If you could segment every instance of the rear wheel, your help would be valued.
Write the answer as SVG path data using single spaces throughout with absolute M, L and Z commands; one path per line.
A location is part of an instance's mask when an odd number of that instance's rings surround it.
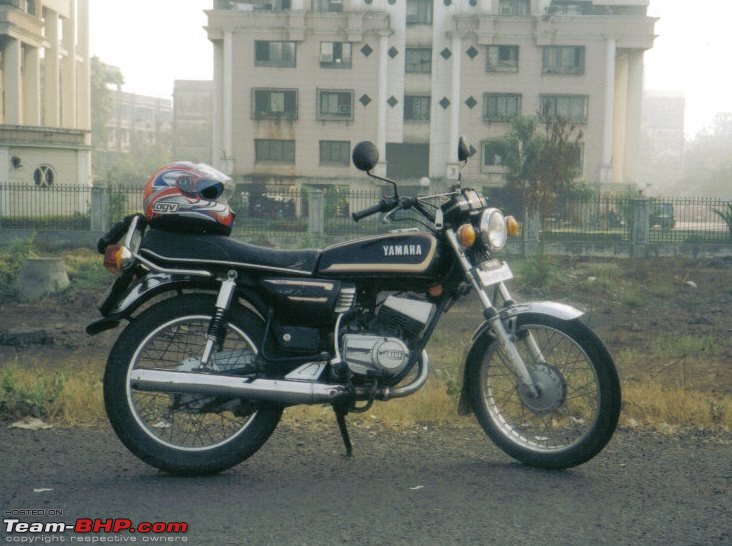
M 530 372 L 539 392 L 539 397 L 533 397 L 512 372 L 507 356 L 497 342 L 490 343 L 486 338 L 484 349 L 472 355 L 468 363 L 469 392 L 473 409 L 486 434 L 506 453 L 529 465 L 555 469 L 576 466 L 594 457 L 609 441 L 617 425 L 621 401 L 619 379 L 610 355 L 597 337 L 580 321 L 561 321 L 549 315 L 522 315 L 517 318 L 515 344 Z M 537 359 L 537 346 L 542 357 Z
M 178 474 L 204 474 L 217 472 L 235 465 L 255 453 L 267 440 L 279 422 L 283 408 L 279 405 L 249 402 L 240 399 L 198 394 L 186 394 L 138 391 L 131 387 L 130 376 L 135 368 L 151 368 L 178 371 L 194 372 L 198 369 L 206 340 L 207 329 L 215 306 L 215 297 L 202 294 L 191 294 L 165 300 L 148 309 L 125 329 L 113 348 L 105 370 L 104 385 L 105 407 L 112 426 L 123 443 L 142 460 L 159 469 Z M 228 315 L 224 344 L 215 352 L 211 360 L 214 370 L 221 374 L 238 375 L 251 371 L 257 351 L 256 341 L 262 338 L 263 323 L 253 312 L 234 304 Z

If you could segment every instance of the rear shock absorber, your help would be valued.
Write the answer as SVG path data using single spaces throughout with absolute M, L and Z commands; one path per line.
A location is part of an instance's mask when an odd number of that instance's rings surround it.
M 236 287 L 237 272 L 234 270 L 227 271 L 227 278 L 223 280 L 216 301 L 214 313 L 209 325 L 206 337 L 206 343 L 201 360 L 201 368 L 211 368 L 210 362 L 214 349 L 221 350 L 225 341 L 226 331 L 225 315 L 230 306 Z

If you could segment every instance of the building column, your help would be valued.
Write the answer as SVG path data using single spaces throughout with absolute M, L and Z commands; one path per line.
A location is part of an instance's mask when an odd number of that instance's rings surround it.
M 89 0 L 77 0 L 77 33 L 78 53 L 80 60 L 77 66 L 77 91 L 76 102 L 77 122 L 76 126 L 78 129 L 91 130 L 91 105 L 89 43 Z M 88 137 L 90 145 L 90 134 Z
M 224 173 L 231 175 L 234 170 L 233 139 L 233 35 L 231 31 L 224 32 L 223 53 L 223 135 L 222 168 Z
M 77 113 L 76 109 L 77 83 L 76 50 L 76 23 L 75 19 L 76 9 L 76 0 L 70 0 L 70 18 L 63 20 L 63 46 L 66 51 L 66 56 L 64 60 L 63 81 L 63 100 L 61 122 L 63 127 L 72 129 L 77 127 Z
M 625 144 L 627 133 L 627 106 L 628 84 L 628 68 L 627 55 L 623 55 L 616 58 L 615 73 L 615 82 L 613 118 L 612 172 L 612 178 L 609 182 L 620 183 L 626 182 L 623 178 L 625 170 L 625 163 L 626 159 L 625 154 L 626 149 Z
M 40 113 L 41 98 L 40 81 L 40 57 L 38 48 L 26 45 L 22 48 L 23 60 L 22 81 L 23 95 L 22 99 L 23 113 L 23 123 L 29 125 L 40 126 L 41 122 Z
M 5 114 L 4 123 L 11 125 L 20 125 L 22 121 L 21 58 L 21 43 L 17 40 L 12 38 L 8 38 L 3 52 L 4 64 L 4 72 Z
M 643 92 L 643 73 L 644 69 L 643 62 L 644 52 L 641 50 L 630 53 L 628 61 L 627 113 L 626 124 L 625 155 L 625 171 L 624 176 L 625 182 L 639 183 L 638 176 L 639 154 L 641 134 L 641 127 Z
M 603 115 L 602 146 L 602 152 L 600 174 L 600 183 L 608 183 L 612 182 L 612 160 L 613 128 L 613 115 L 615 100 L 615 75 L 616 53 L 616 43 L 615 39 L 609 38 L 606 43 L 605 76 L 605 95 Z
M 44 71 L 45 75 L 44 88 L 45 93 L 43 124 L 50 127 L 59 127 L 60 123 L 60 115 L 59 58 L 58 13 L 44 8 L 45 10 L 45 34 L 51 46 L 45 50 L 44 63 Z
M 381 176 L 386 176 L 386 131 L 388 80 L 388 39 L 392 32 L 391 30 L 382 30 L 378 32 L 379 38 L 378 91 L 377 103 L 378 107 L 377 130 L 377 147 L 379 154 L 380 160 L 375 172 Z
M 222 161 L 223 157 L 223 110 L 223 45 L 222 41 L 213 41 L 213 48 L 214 55 L 213 72 L 214 87 L 213 98 L 213 117 L 212 140 L 212 157 L 213 165 L 218 169 L 223 171 Z
M 451 68 L 451 85 L 449 131 L 448 148 L 448 164 L 447 175 L 449 179 L 456 179 L 459 172 L 458 157 L 458 147 L 460 127 L 460 114 L 461 72 L 462 46 L 462 35 L 451 34 L 452 63 Z

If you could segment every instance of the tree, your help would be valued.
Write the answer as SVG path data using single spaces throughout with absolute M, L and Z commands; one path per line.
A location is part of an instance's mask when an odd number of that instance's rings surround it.
M 92 131 L 92 144 L 95 149 L 105 149 L 108 135 L 107 126 L 113 110 L 113 97 L 109 85 L 122 86 L 124 79 L 120 70 L 114 67 L 104 64 L 97 56 L 91 58 L 90 69 L 91 107 Z
M 91 99 L 93 160 L 96 178 L 118 185 L 138 185 L 144 182 L 151 173 L 161 166 L 171 161 L 171 136 L 167 130 L 157 130 L 154 143 L 146 142 L 138 135 L 132 134 L 128 153 L 108 149 L 108 125 L 114 113 L 114 92 L 110 86 L 120 89 L 125 80 L 119 68 L 104 64 L 98 57 L 92 57 L 91 62 Z
M 518 116 L 512 120 L 511 129 L 503 140 L 504 150 L 503 165 L 508 168 L 507 181 L 507 188 L 521 197 L 524 213 L 535 209 L 542 218 L 550 213 L 556 197 L 570 193 L 577 188 L 576 179 L 580 173 L 580 148 L 582 137 L 582 131 L 571 125 L 564 118 L 544 116 L 544 132 L 540 131 L 539 120 L 534 117 Z
M 684 177 L 677 191 L 682 194 L 712 196 L 727 198 L 732 197 L 732 149 L 732 113 L 716 115 L 712 126 L 702 131 L 689 143 L 685 160 Z

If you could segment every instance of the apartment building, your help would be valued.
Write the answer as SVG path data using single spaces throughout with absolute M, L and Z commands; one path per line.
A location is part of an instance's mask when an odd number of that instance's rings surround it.
M 112 94 L 113 100 L 112 114 L 107 124 L 107 139 L 105 151 L 116 153 L 129 153 L 163 143 L 167 143 L 171 134 L 173 119 L 173 109 L 171 100 L 125 92 L 119 88 Z
M 197 162 L 212 163 L 212 126 L 213 81 L 176 80 L 174 84 L 173 103 L 174 114 L 172 140 L 172 155 L 175 160 L 186 160 Z
M 58 183 L 91 185 L 90 118 L 90 92 L 88 0 L 0 0 L 0 156 L 0 183 L 13 183 L 42 187 Z
M 585 181 L 611 184 L 632 182 L 637 178 L 643 80 L 643 52 L 653 46 L 655 20 L 646 14 L 649 0 L 270 0 L 216 1 L 208 16 L 208 35 L 214 46 L 214 105 L 213 156 L 215 164 L 242 183 L 289 184 L 371 184 L 349 164 L 350 150 L 360 140 L 373 140 L 380 150 L 379 173 L 415 184 L 422 176 L 429 176 L 435 189 L 444 187 L 458 178 L 457 143 L 460 135 L 466 136 L 479 152 L 462 174 L 465 181 L 477 186 L 501 186 L 505 171 L 494 143 L 508 131 L 513 115 L 560 114 L 578 126 L 584 134 L 579 156 Z

